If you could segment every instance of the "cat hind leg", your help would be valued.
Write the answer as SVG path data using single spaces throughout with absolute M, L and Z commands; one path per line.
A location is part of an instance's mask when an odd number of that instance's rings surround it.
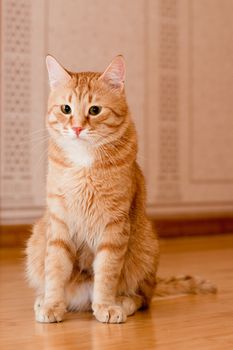
M 132 295 L 134 296 L 118 296 L 116 299 L 116 304 L 122 307 L 124 311 L 127 316 L 131 316 L 132 315 L 143 306 L 143 299 L 141 296 L 137 295 Z

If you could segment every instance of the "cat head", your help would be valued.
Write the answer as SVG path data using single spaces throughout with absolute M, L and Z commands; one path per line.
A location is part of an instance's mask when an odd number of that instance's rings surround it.
M 64 148 L 70 147 L 74 152 L 76 146 L 80 145 L 95 149 L 101 146 L 112 142 L 116 139 L 120 138 L 127 126 L 128 121 L 128 109 L 125 96 L 124 82 L 125 80 L 125 65 L 123 57 L 119 55 L 113 60 L 103 73 L 86 72 L 76 73 L 69 72 L 58 63 L 50 54 L 46 59 L 50 86 L 50 93 L 48 105 L 47 126 L 50 134 L 57 144 Z

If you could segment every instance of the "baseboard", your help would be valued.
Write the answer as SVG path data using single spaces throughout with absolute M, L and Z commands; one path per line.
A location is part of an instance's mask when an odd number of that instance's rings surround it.
M 233 217 L 221 217 L 217 218 L 213 218 L 185 219 L 178 218 L 168 219 L 161 219 L 153 220 L 154 227 L 158 233 L 159 237 L 165 238 L 168 237 L 172 237 L 206 235 L 211 235 L 231 233 L 233 232 Z M 0 226 L 0 247 L 24 247 L 26 242 L 30 235 L 31 229 L 31 225 L 13 225 L 9 226 Z
M 26 242 L 29 237 L 31 233 L 31 225 L 27 225 L 23 224 L 25 225 L 8 225 L 0 226 L 0 247 L 24 247 L 26 243 Z
M 208 235 L 225 234 L 233 232 L 233 217 L 212 217 L 210 218 L 199 218 L 195 219 L 193 218 L 189 218 L 181 219 L 183 218 L 165 219 L 158 219 L 153 221 L 155 227 L 160 237 L 166 238 L 167 237 L 193 236 Z

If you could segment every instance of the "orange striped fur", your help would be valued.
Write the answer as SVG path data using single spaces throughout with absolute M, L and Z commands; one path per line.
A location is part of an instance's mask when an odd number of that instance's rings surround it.
M 36 319 L 40 322 L 57 322 L 62 320 L 66 310 L 85 310 L 91 307 L 97 320 L 102 322 L 119 323 L 124 321 L 139 308 L 148 306 L 152 297 L 156 283 L 156 273 L 158 262 L 158 240 L 145 213 L 145 189 L 144 178 L 136 161 L 137 143 L 135 128 L 127 105 L 124 88 L 124 78 L 125 74 L 124 61 L 120 55 L 116 57 L 103 74 L 97 73 L 72 73 L 67 71 L 52 57 L 48 55 L 47 61 L 51 90 L 48 105 L 47 126 L 50 136 L 48 159 L 47 196 L 47 208 L 44 216 L 34 226 L 32 235 L 27 244 L 27 276 L 32 286 L 36 289 L 37 297 L 35 304 Z M 93 116 L 90 111 L 91 106 L 98 106 L 102 108 L 99 114 Z M 72 111 L 68 114 L 63 113 L 64 105 L 68 105 Z M 77 128 L 82 128 L 80 134 L 76 133 Z

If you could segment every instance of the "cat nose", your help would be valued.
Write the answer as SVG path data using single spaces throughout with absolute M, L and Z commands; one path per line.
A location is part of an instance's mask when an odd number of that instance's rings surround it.
M 79 135 L 83 129 L 82 127 L 72 127 L 72 128 L 76 134 L 78 137 Z

